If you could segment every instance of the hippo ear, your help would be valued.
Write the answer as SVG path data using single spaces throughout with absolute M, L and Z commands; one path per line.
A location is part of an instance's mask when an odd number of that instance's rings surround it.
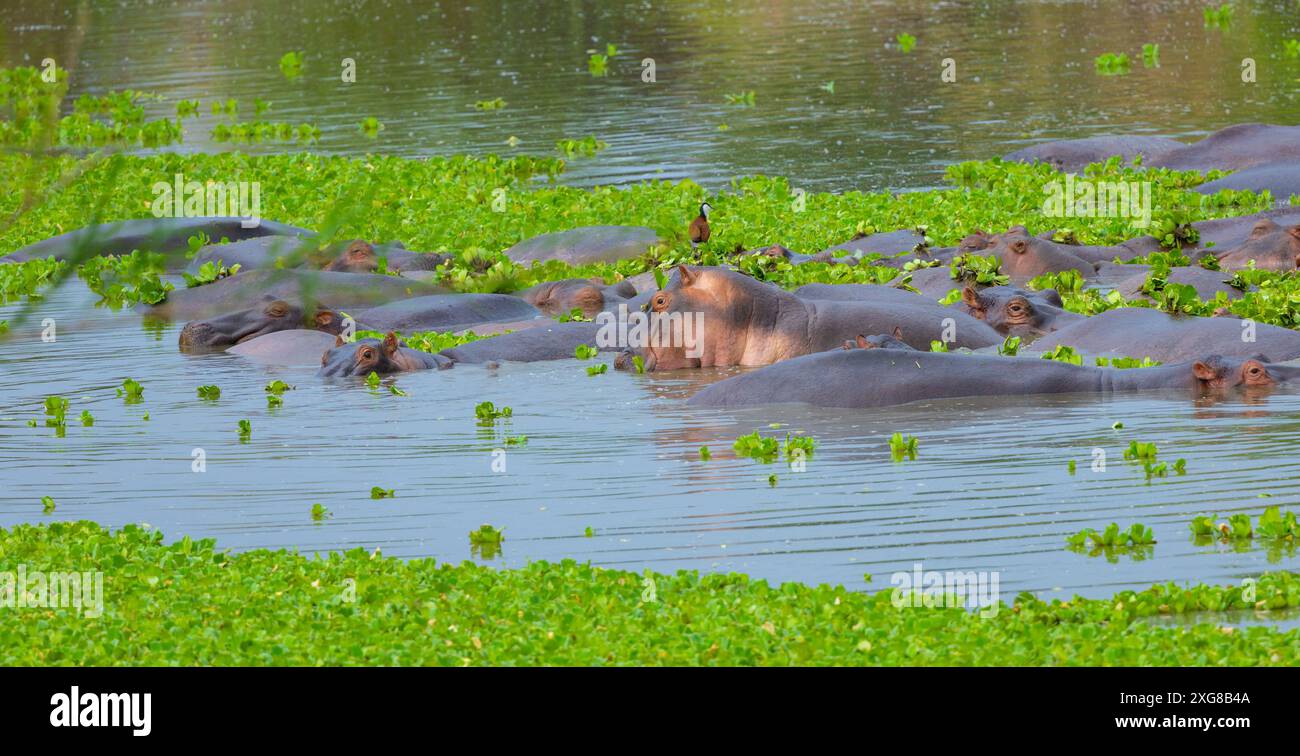
M 858 348 L 867 349 L 872 348 L 871 344 L 864 335 L 859 334 L 856 338 L 856 344 Z
M 680 264 L 678 267 L 681 283 L 682 286 L 689 286 L 693 284 L 697 276 L 688 269 L 686 265 Z
M 1201 381 L 1209 381 L 1214 380 L 1217 376 L 1217 371 L 1202 361 L 1196 361 L 1192 367 L 1194 376 Z
M 893 333 L 893 337 L 899 340 L 903 340 L 903 333 L 900 326 L 895 326 Z
M 1293 238 L 1300 239 L 1300 223 L 1287 229 L 1287 233 L 1293 237 Z
M 387 355 L 391 356 L 397 352 L 398 348 L 398 341 L 395 332 L 390 331 L 385 337 L 382 344 L 383 350 Z
M 1029 236 L 1029 231 L 1024 225 L 1016 225 L 1007 229 L 1004 235 Z
M 1270 219 L 1262 219 L 1253 226 L 1247 238 L 1249 240 L 1257 239 L 1279 229 L 1278 225 Z
M 315 316 L 315 322 L 318 327 L 324 327 L 333 323 L 335 319 L 334 313 L 328 310 L 318 310 Z
M 345 342 L 341 334 L 336 335 L 335 348 L 340 347 L 345 345 Z
M 1024 238 L 1015 240 L 1010 246 L 1012 251 L 1017 254 L 1025 254 L 1028 250 L 1029 244 Z
M 972 309 L 981 310 L 984 309 L 978 295 L 974 288 L 967 286 L 962 289 L 962 302 Z

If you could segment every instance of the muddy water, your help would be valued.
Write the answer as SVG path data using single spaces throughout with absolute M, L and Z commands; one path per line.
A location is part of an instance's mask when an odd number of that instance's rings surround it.
M 401 375 L 395 382 L 405 397 L 352 382 L 325 382 L 308 369 L 267 369 L 227 354 L 184 356 L 175 348 L 179 325 L 147 328 L 134 313 L 97 310 L 79 282 L 53 293 L 39 313 L 57 321 L 57 342 L 42 343 L 38 320 L 21 327 L 0 349 L 0 524 L 88 518 L 112 526 L 144 521 L 172 536 L 214 537 L 233 549 L 290 547 L 306 552 L 357 547 L 455 562 L 472 558 L 467 532 L 486 522 L 505 529 L 506 542 L 494 565 L 572 558 L 625 569 L 740 571 L 775 581 L 832 582 L 865 589 L 889 587 L 892 573 L 914 569 L 996 571 L 1004 601 L 1023 591 L 1100 596 L 1165 580 L 1233 582 L 1275 567 L 1296 567 L 1294 554 L 1192 544 L 1186 524 L 1195 514 L 1260 513 L 1268 503 L 1300 503 L 1300 470 L 1293 461 L 1300 432 L 1300 393 L 1276 393 L 1257 402 L 1195 403 L 1187 396 L 1037 397 L 931 402 L 867 412 L 790 406 L 738 413 L 688 409 L 683 397 L 720 373 L 588 376 L 578 360 Z M 1064 549 L 1065 535 L 1113 521 L 1151 525 L 1159 542 L 1145 559 L 1092 557 Z M 819 446 L 804 472 L 733 457 L 733 439 L 756 429 L 780 435 L 795 429 L 815 435 Z M 1146 482 L 1143 471 L 1122 460 L 1122 449 L 1133 439 L 1158 443 L 1162 460 L 1187 459 L 1187 474 Z M 42 402 L 50 393 L 70 398 L 69 426 L 63 439 L 43 425 Z M 493 431 L 476 425 L 473 406 L 485 400 L 513 407 L 514 415 Z M 886 440 L 896 430 L 921 439 L 916 461 L 892 463 Z M 279 409 L 267 410 L 263 386 L 276 377 L 294 386 Z M 113 391 L 128 376 L 144 384 L 144 403 L 127 406 Z M 527 435 L 527 445 L 505 451 L 504 472 L 492 469 L 504 435 Z M 196 398 L 196 387 L 209 383 L 223 389 L 215 404 Z M 396 489 L 394 500 L 370 500 L 371 486 Z M 252 440 L 240 444 L 236 426 L 244 418 L 252 422 Z M 1095 448 L 1107 452 L 1105 473 L 1090 469 Z M 191 471 L 195 448 L 206 452 L 207 472 Z M 314 523 L 308 511 L 318 501 L 334 515 Z M 87 408 L 97 419 L 88 429 L 75 420 Z M 41 514 L 41 496 L 57 501 L 53 515 Z M 714 451 L 711 462 L 698 460 L 702 444 Z
M 344 154 L 553 153 L 556 140 L 594 135 L 610 144 L 598 157 L 572 159 L 565 180 L 582 184 L 689 178 L 715 188 L 742 174 L 782 175 L 809 191 L 937 186 L 944 167 L 953 161 L 990 158 L 1036 141 L 1113 132 L 1152 133 L 1187 139 L 1240 122 L 1300 123 L 1300 61 L 1282 58 L 1282 40 L 1300 36 L 1294 0 L 1239 1 L 1227 29 L 1205 29 L 1202 0 L 935 3 L 846 0 L 755 2 L 724 0 L 569 2 L 550 0 L 398 0 L 361 4 L 345 0 L 154 2 L 150 1 L 0 0 L 0 63 L 33 65 L 50 56 L 71 71 L 72 96 L 128 88 L 157 93 L 165 100 L 148 106 L 153 116 L 173 115 L 176 100 L 200 99 L 202 118 L 186 121 L 185 150 L 231 149 L 211 141 L 213 100 L 238 99 L 241 119 L 315 123 L 324 133 L 312 150 Z M 1103 53 L 1127 53 L 1133 64 L 1129 76 L 1097 76 L 1093 60 Z M 588 73 L 587 55 L 611 42 L 621 49 L 602 78 Z M 277 62 L 290 49 L 307 55 L 301 79 L 286 81 Z M 386 126 L 375 141 L 362 135 L 357 125 L 370 116 Z M 1159 67 L 1144 67 L 1141 51 L 1144 43 L 1160 44 Z M 724 95 L 754 91 L 755 107 L 728 106 Z M 1241 82 L 1241 61 L 1248 56 L 1257 62 L 1257 82 Z M 344 57 L 358 64 L 355 84 L 340 81 Z M 902 32 L 917 38 L 914 50 L 903 54 L 893 40 Z M 503 111 L 478 111 L 475 101 L 506 99 Z M 952 58 L 957 80 L 942 83 L 943 59 Z M 645 58 L 655 59 L 655 82 L 641 80 Z M 272 103 L 267 114 L 254 114 L 254 98 Z M 291 144 L 243 147 L 253 151 L 293 149 Z

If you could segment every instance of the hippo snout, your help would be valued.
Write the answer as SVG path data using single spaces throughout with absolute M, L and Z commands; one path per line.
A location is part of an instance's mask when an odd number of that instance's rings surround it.
M 191 349 L 216 348 L 221 346 L 222 335 L 207 322 L 199 321 L 193 321 L 186 324 L 182 329 L 179 336 L 179 346 L 182 350 Z

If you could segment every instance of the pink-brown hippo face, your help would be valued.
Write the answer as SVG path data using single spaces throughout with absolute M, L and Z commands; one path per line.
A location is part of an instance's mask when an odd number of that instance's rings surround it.
M 599 277 L 590 279 L 569 279 L 539 284 L 523 291 L 520 296 L 544 314 L 552 317 L 569 313 L 576 309 L 580 310 L 585 317 L 592 318 L 604 309 L 606 303 L 603 291 L 604 283 Z
M 341 254 L 323 268 L 328 271 L 362 273 L 372 273 L 378 270 L 378 257 L 372 245 L 362 240 L 352 240 L 347 245 Z
M 969 285 L 962 290 L 962 306 L 968 314 L 986 322 L 1003 335 L 1033 338 L 1056 330 L 1060 327 L 1079 318 L 1065 310 L 1058 292 L 1051 288 L 1036 292 L 1009 286 L 995 286 L 978 291 Z
M 1251 358 L 1240 358 L 1224 357 L 1215 355 L 1193 363 L 1193 373 L 1204 388 L 1219 391 L 1235 388 L 1258 391 L 1270 389 L 1280 383 L 1291 381 L 1300 376 L 1300 368 L 1283 365 L 1270 365 L 1262 355 Z
M 223 349 L 268 333 L 303 328 L 318 330 L 333 334 L 341 333 L 344 325 L 344 318 L 332 310 L 320 307 L 309 317 L 300 306 L 276 299 L 259 306 L 204 320 L 191 321 L 185 325 L 180 334 L 179 345 L 183 351 L 193 351 Z
M 394 332 L 389 332 L 384 339 L 371 338 L 361 339 L 351 343 L 345 343 L 341 336 L 336 339 L 335 347 L 322 354 L 319 376 L 328 377 L 367 376 L 373 372 L 381 375 L 385 374 L 437 368 L 448 366 L 450 362 L 447 358 L 412 349 L 401 344 Z
M 1280 226 L 1269 219 L 1264 219 L 1256 223 L 1246 240 L 1240 245 L 1218 257 L 1222 270 L 1235 270 L 1247 268 L 1253 259 L 1256 269 L 1279 271 L 1290 271 L 1300 267 L 1300 224 L 1287 227 Z
M 754 318 L 761 310 L 775 319 L 775 303 L 759 301 L 766 292 L 754 290 L 767 285 L 717 269 L 679 267 L 665 288 L 651 295 L 646 307 L 649 318 L 648 343 L 631 345 L 643 354 L 645 371 L 698 368 L 704 365 L 722 365 L 741 364 L 753 329 L 764 317 Z
M 1001 273 L 1009 276 L 1014 280 L 1027 280 L 1046 273 L 1058 273 L 1068 270 L 1076 270 L 1086 277 L 1092 277 L 1095 273 L 1094 266 L 1070 252 L 1070 247 L 1031 236 L 1023 226 L 1014 226 L 1002 234 L 976 239 L 974 234 L 963 241 L 963 252 L 970 251 L 983 255 L 999 257 L 1001 265 Z M 973 248 L 978 242 L 988 244 L 982 251 Z M 969 244 L 970 250 L 964 248 Z

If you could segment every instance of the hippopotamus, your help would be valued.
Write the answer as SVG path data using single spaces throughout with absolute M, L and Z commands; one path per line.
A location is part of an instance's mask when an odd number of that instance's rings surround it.
M 1262 359 L 1207 355 L 1195 360 L 1149 368 L 1122 369 L 1081 366 L 1050 360 L 927 352 L 904 352 L 888 349 L 832 350 L 796 358 L 710 384 L 687 401 L 692 406 L 731 408 L 794 403 L 856 409 L 898 405 L 916 401 L 979 396 L 1021 396 L 1039 394 L 1086 393 L 1098 394 L 1145 390 L 1176 390 L 1191 394 L 1224 393 L 1236 389 L 1259 394 L 1283 384 L 1300 382 L 1300 367 L 1272 364 Z
M 267 220 L 259 220 L 257 226 L 244 228 L 247 219 L 238 217 L 198 217 L 194 218 L 155 218 L 120 221 L 84 227 L 26 246 L 1 258 L 0 262 L 24 262 L 34 259 L 53 257 L 62 260 L 76 256 L 123 255 L 135 250 L 170 253 L 186 249 L 190 237 L 205 234 L 212 239 L 226 238 L 235 241 L 267 236 L 295 237 L 313 235 L 309 230 Z
M 691 267 L 680 265 L 665 288 L 651 297 L 649 309 L 651 321 L 666 329 L 678 324 L 671 336 L 659 329 L 642 344 L 628 345 L 643 356 L 646 371 L 715 366 L 757 366 L 836 347 L 855 334 L 887 332 L 901 326 L 910 345 L 927 350 L 932 342 L 952 337 L 952 347 L 980 348 L 1001 342 L 1001 337 L 985 324 L 964 314 L 921 302 L 910 304 L 895 302 L 850 302 L 804 299 L 779 288 L 723 268 Z M 623 356 L 616 365 L 627 363 L 630 358 Z
M 1268 218 L 1256 222 L 1247 238 L 1240 245 L 1219 253 L 1218 259 L 1221 270 L 1232 271 L 1249 267 L 1252 260 L 1257 269 L 1280 271 L 1293 271 L 1300 266 L 1300 224 L 1283 227 Z
M 1013 282 L 1024 282 L 1045 273 L 1058 273 L 1068 270 L 1076 270 L 1087 279 L 1095 274 L 1095 264 L 1081 256 L 1087 248 L 1058 243 L 1030 235 L 1024 226 L 1014 226 L 1003 233 L 987 237 L 987 247 L 977 253 L 986 256 L 996 256 L 1001 262 L 1001 273 L 1010 277 Z
M 935 302 L 944 298 L 953 290 L 961 288 L 963 284 L 952 277 L 952 269 L 947 265 L 936 267 L 918 268 L 907 274 L 907 285 L 914 289 L 927 304 Z M 900 284 L 904 279 L 901 275 L 895 282 Z M 900 288 L 899 291 L 907 291 Z
M 342 310 L 350 311 L 363 309 L 410 297 L 446 293 L 445 289 L 422 282 L 384 275 L 343 273 L 323 271 L 263 269 L 245 272 L 197 287 L 171 291 L 163 303 L 153 306 L 140 305 L 137 309 L 147 316 L 162 319 L 184 319 L 201 318 L 253 307 L 274 299 L 301 302 L 310 308 L 319 302 L 327 302 Z
M 309 318 L 302 307 L 284 300 L 275 299 L 262 306 L 241 310 L 204 320 L 191 321 L 182 328 L 179 337 L 179 346 L 182 351 L 214 350 L 229 347 L 272 332 L 308 328 L 331 334 L 340 334 L 343 328 L 343 317 L 336 312 L 324 307 L 317 307 Z
M 1300 126 L 1283 126 L 1253 123 L 1234 125 L 1213 133 L 1199 141 L 1172 151 L 1155 159 L 1145 161 L 1145 165 L 1180 170 L 1240 170 L 1268 163 L 1300 161 Z
M 779 244 L 773 244 L 741 252 L 742 255 L 759 255 L 783 259 L 793 264 L 801 264 L 810 262 L 855 265 L 859 262 L 858 258 L 850 254 L 842 253 L 837 254 L 829 249 L 812 255 L 797 253 Z
M 952 306 L 976 318 L 984 321 L 1000 334 L 1029 340 L 1057 330 L 1085 318 L 1085 316 L 1065 310 L 1059 293 L 1053 289 L 1031 291 L 1011 286 L 992 286 L 977 291 L 974 287 L 966 286 L 962 292 L 962 298 Z
M 294 367 L 319 367 L 323 355 L 338 344 L 336 336 L 325 331 L 298 329 L 272 332 L 242 342 L 228 349 L 228 353 L 235 354 L 263 365 Z
M 542 313 L 518 297 L 502 294 L 465 293 L 432 295 L 404 299 L 357 312 L 353 316 L 361 328 L 369 330 L 411 332 L 429 330 L 452 330 L 483 323 L 539 317 Z
M 902 330 L 896 326 L 892 334 L 879 334 L 868 336 L 859 334 L 855 339 L 845 341 L 841 348 L 846 350 L 853 349 L 889 349 L 919 351 L 902 340 Z
M 505 250 L 505 254 L 511 261 L 524 262 L 558 260 L 574 266 L 602 262 L 611 262 L 638 257 L 660 241 L 658 235 L 651 228 L 630 226 L 590 226 L 559 232 L 543 234 L 520 242 Z
M 575 278 L 542 283 L 518 292 L 514 295 L 549 317 L 567 314 L 578 308 L 585 317 L 590 318 L 603 311 L 607 310 L 621 302 L 625 303 L 638 296 L 637 287 L 628 279 L 608 286 L 599 278 L 582 279 Z
M 443 351 L 438 354 L 457 362 L 481 364 L 482 363 L 507 361 L 528 362 L 573 358 L 577 347 L 583 345 L 594 347 L 599 351 L 618 351 L 621 347 L 610 345 L 601 345 L 599 335 L 602 325 L 595 322 L 572 321 L 564 323 L 552 322 L 548 324 L 466 343 Z
M 1201 300 L 1212 300 L 1221 292 L 1230 300 L 1238 299 L 1244 294 L 1242 290 L 1229 285 L 1230 275 L 1220 271 L 1208 270 L 1199 266 L 1179 266 L 1170 268 L 1165 278 L 1167 283 L 1189 285 L 1196 289 L 1197 295 Z M 1150 274 L 1150 266 L 1141 266 L 1129 265 L 1132 274 L 1119 281 L 1114 287 L 1125 299 L 1152 299 L 1143 291 Z
M 1300 161 L 1266 163 L 1235 172 L 1227 176 L 1194 187 L 1193 191 L 1204 194 L 1213 194 L 1226 189 L 1239 191 L 1247 190 L 1259 193 L 1269 191 L 1275 200 L 1284 201 L 1295 195 L 1300 195 Z
M 837 284 L 811 283 L 795 289 L 793 293 L 801 298 L 834 301 L 893 302 L 905 304 L 920 303 L 928 303 L 924 297 L 906 290 L 886 285 L 868 284 Z
M 1100 136 L 1077 139 L 1051 141 L 1026 147 L 1003 156 L 1003 161 L 1031 163 L 1038 162 L 1050 164 L 1056 170 L 1067 173 L 1081 173 L 1087 165 L 1105 161 L 1113 156 L 1121 156 L 1127 164 L 1140 153 L 1143 157 L 1143 164 L 1148 164 L 1186 146 L 1181 142 L 1163 137 L 1140 135 Z
M 264 236 L 221 244 L 210 244 L 200 248 L 184 270 L 193 275 L 206 263 L 219 263 L 229 269 L 237 265 L 245 272 L 261 268 L 278 267 L 294 267 L 301 265 L 307 250 L 315 250 L 315 244 L 309 237 Z M 276 265 L 277 260 L 291 261 L 298 258 L 296 265 Z
M 889 232 L 873 234 L 858 234 L 848 241 L 826 248 L 812 257 L 824 255 L 831 257 L 847 252 L 850 256 L 846 259 L 859 259 L 872 254 L 878 254 L 885 258 L 889 258 L 908 254 L 926 247 L 929 241 L 921 231 L 911 229 L 902 229 Z
M 353 240 L 345 244 L 342 251 L 322 268 L 328 271 L 362 273 L 373 273 L 378 271 L 380 258 L 384 258 L 386 270 L 403 273 L 417 271 L 433 271 L 453 258 L 449 255 L 413 252 L 408 250 L 399 242 L 375 245 L 363 240 Z
M 1045 336 L 1034 343 L 1032 349 L 1036 351 L 1050 351 L 1058 345 L 1065 345 L 1090 355 L 1116 355 L 1137 358 L 1147 357 L 1166 363 L 1184 361 L 1209 353 L 1233 357 L 1251 357 L 1263 354 L 1271 361 L 1285 361 L 1300 357 L 1300 332 L 1276 326 L 1218 317 L 1175 316 L 1147 307 L 1128 307 L 1110 310 L 1084 319 Z
M 453 367 L 453 362 L 444 356 L 412 349 L 401 343 L 395 334 L 390 331 L 383 339 L 373 338 L 360 339 L 351 343 L 345 343 L 339 336 L 333 348 L 321 355 L 318 376 L 329 377 L 367 376 L 371 373 L 384 374 L 431 369 L 445 369 Z

